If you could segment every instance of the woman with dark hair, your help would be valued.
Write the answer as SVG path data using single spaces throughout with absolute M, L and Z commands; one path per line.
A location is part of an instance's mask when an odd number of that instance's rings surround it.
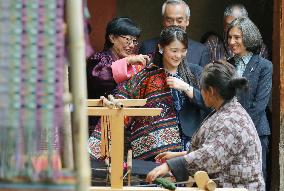
M 264 183 L 262 174 L 261 159 L 261 145 L 253 122 L 248 114 L 235 97 L 237 90 L 247 87 L 247 80 L 242 77 L 237 77 L 233 66 L 228 63 L 219 61 L 207 65 L 202 73 L 200 82 L 201 88 L 201 92 L 205 105 L 215 110 L 206 118 L 199 129 L 195 133 L 192 139 L 192 150 L 187 152 L 167 152 L 157 155 L 156 160 L 166 162 L 150 171 L 147 176 L 146 180 L 150 182 L 154 181 L 159 176 L 166 175 L 170 170 L 178 182 L 186 180 L 197 171 L 202 170 L 208 172 L 210 178 L 217 178 L 218 187 L 244 187 L 250 190 L 264 190 Z
M 272 63 L 259 55 L 262 45 L 262 38 L 257 26 L 248 18 L 238 18 L 230 22 L 232 23 L 228 26 L 227 35 L 227 43 L 234 56 L 234 57 L 228 61 L 233 64 L 236 68 L 238 75 L 247 78 L 249 87 L 248 91 L 237 94 L 238 100 L 246 110 L 252 119 L 258 133 L 262 147 L 262 159 L 264 178 L 267 179 L 267 171 L 266 167 L 269 148 L 269 135 L 271 134 L 269 124 L 267 119 L 266 110 L 265 110 L 268 104 L 271 92 L 272 84 Z
M 105 36 L 105 41 L 104 48 L 102 52 L 96 53 L 90 57 L 87 61 L 87 70 L 88 98 L 92 99 L 107 95 L 112 94 L 118 83 L 128 79 L 134 74 L 141 70 L 144 66 L 149 60 L 149 57 L 144 55 L 136 55 L 137 49 L 138 41 L 141 31 L 135 23 L 130 19 L 126 17 L 118 17 L 109 22 L 107 25 Z M 124 74 L 126 76 L 120 76 Z
M 188 68 L 184 61 L 187 50 L 188 37 L 185 31 L 181 27 L 173 26 L 164 29 L 161 33 L 157 50 L 152 63 L 148 65 L 141 71 L 130 79 L 123 86 L 119 87 L 116 96 L 117 98 L 126 99 L 148 99 L 145 107 L 154 108 L 162 108 L 162 112 L 159 116 L 151 117 L 132 117 L 127 127 L 131 133 L 130 137 L 126 141 L 130 143 L 133 151 L 133 158 L 143 160 L 153 160 L 156 155 L 164 151 L 181 151 L 188 147 L 188 143 L 191 138 L 192 134 L 199 126 L 202 119 L 200 108 L 189 100 L 193 100 L 202 102 L 201 96 L 198 90 L 198 83 L 202 68 L 194 64 L 190 64 Z M 99 126 L 89 140 L 89 147 L 91 155 L 98 158 L 100 157 L 100 152 L 99 148 L 100 142 L 100 130 Z
M 138 72 L 143 69 L 146 64 L 150 59 L 147 55 L 136 55 L 137 49 L 138 41 L 141 31 L 135 23 L 130 19 L 126 17 L 119 17 L 115 18 L 107 24 L 104 48 L 102 52 L 96 53 L 87 59 L 87 81 L 88 99 L 97 99 L 101 96 L 106 96 L 110 94 L 114 94 L 117 85 L 125 81 Z M 93 130 L 95 126 L 98 122 L 99 117 L 89 117 L 89 127 L 90 135 Z

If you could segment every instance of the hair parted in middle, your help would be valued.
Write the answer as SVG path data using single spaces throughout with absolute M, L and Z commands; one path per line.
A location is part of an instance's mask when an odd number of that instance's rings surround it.
M 181 27 L 177 26 L 170 26 L 165 28 L 161 31 L 159 41 L 158 39 L 158 44 L 163 48 L 165 47 L 176 40 L 182 43 L 187 50 L 188 44 L 188 38 L 187 34 Z M 186 82 L 193 85 L 198 86 L 199 84 L 198 80 L 196 80 L 194 76 L 188 67 L 183 60 L 179 65 L 178 68 L 178 72 L 181 78 Z M 156 50 L 156 51 L 154 55 L 153 62 L 156 66 L 163 67 L 163 54 L 160 53 L 157 45 Z
M 259 54 L 263 43 L 262 37 L 260 32 L 256 25 L 248 18 L 246 17 L 240 17 L 242 18 L 237 18 L 232 21 L 229 25 L 227 30 L 226 33 L 227 38 L 225 40 L 227 45 L 228 43 L 228 36 L 229 32 L 233 27 L 237 27 L 242 33 L 243 43 L 246 48 L 246 50 L 251 52 L 254 54 Z

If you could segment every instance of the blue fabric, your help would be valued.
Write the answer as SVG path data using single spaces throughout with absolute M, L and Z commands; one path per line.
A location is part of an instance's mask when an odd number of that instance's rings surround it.
M 268 104 L 271 92 L 272 86 L 272 63 L 269 61 L 263 58 L 258 55 L 253 55 L 248 63 L 242 77 L 246 77 L 249 83 L 249 87 L 248 91 L 243 91 L 237 93 L 238 100 L 246 110 L 248 112 L 254 123 L 259 136 L 270 135 L 271 133 L 265 110 Z M 234 59 L 230 59 L 229 62 L 235 66 Z
M 248 54 L 242 57 L 235 56 L 237 57 L 233 58 L 235 59 L 236 71 L 238 75 L 238 76 L 242 76 L 246 68 L 246 67 L 250 60 L 253 54 L 250 51 Z
M 253 121 L 260 139 L 262 148 L 262 167 L 264 179 L 267 184 L 267 158 L 269 151 L 268 142 L 268 138 L 271 133 L 266 113 L 266 108 L 268 104 L 270 98 L 272 85 L 272 63 L 264 58 L 258 55 L 253 55 L 248 63 L 242 77 L 246 77 L 249 83 L 249 88 L 247 92 L 239 92 L 237 95 L 239 101 L 249 114 Z M 233 58 L 228 61 L 235 65 Z
M 175 109 L 177 113 L 178 114 L 182 108 L 182 106 L 184 102 L 185 98 L 185 94 L 183 94 L 183 92 L 176 89 L 171 89 L 172 97 L 173 95 L 174 105 Z M 179 126 L 181 140 L 182 146 L 182 150 L 180 151 L 188 151 L 190 149 L 190 145 L 191 137 L 187 136 L 183 133 L 182 128 L 180 122 L 179 115 L 176 116 L 178 116 L 177 118 Z M 182 80 L 182 78 L 177 74 L 167 74 L 170 76 L 175 77 Z
M 184 100 L 183 105 L 181 109 L 178 114 L 183 134 L 191 138 L 195 131 L 199 128 L 201 123 L 206 116 L 210 110 L 204 106 L 204 104 L 203 99 L 199 90 L 199 87 L 197 87 L 193 85 L 194 91 L 194 95 L 193 99 L 190 99 L 190 98 L 186 96 Z M 197 80 L 198 81 L 200 80 L 202 69 L 203 68 L 195 64 L 189 64 L 187 65 L 194 76 Z
M 174 102 L 174 106 L 178 114 L 179 110 L 180 111 L 184 101 L 184 97 L 181 91 L 180 91 L 176 89 L 172 88 L 171 91 L 171 93 L 173 97 Z M 172 74 L 168 73 L 168 76 L 171 76 L 182 80 L 182 78 L 177 74 Z
M 204 45 L 191 39 L 189 39 L 188 43 L 188 47 L 187 51 L 186 60 L 187 63 L 195 64 L 200 66 L 203 67 L 210 62 L 210 55 L 208 47 L 207 47 Z M 139 53 L 142 54 L 148 55 L 149 54 L 153 54 L 155 51 L 157 47 L 159 37 L 158 39 L 157 37 L 145 41 L 141 43 L 139 50 Z

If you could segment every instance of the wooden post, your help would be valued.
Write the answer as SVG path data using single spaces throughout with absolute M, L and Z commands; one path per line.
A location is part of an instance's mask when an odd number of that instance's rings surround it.
M 280 178 L 280 191 L 284 191 L 284 33 L 284 13 L 283 15 L 284 7 L 284 1 L 282 0 L 280 0 L 280 14 L 281 12 L 279 23 L 280 21 L 280 32 L 279 30 L 280 36 L 280 104 L 280 136 L 279 153 L 280 175 L 279 180 Z
M 83 27 L 83 15 L 82 0 L 66 0 L 67 20 L 67 31 L 69 42 L 69 47 L 71 78 L 71 87 L 73 99 L 73 106 L 74 106 L 72 119 L 73 141 L 75 168 L 78 183 L 77 184 L 77 191 L 85 191 L 89 190 L 91 177 L 90 163 L 89 156 L 87 152 L 88 128 L 87 122 L 86 105 L 86 76 L 85 47 Z
M 273 23 L 273 47 L 272 51 L 273 73 L 272 108 L 273 115 L 272 120 L 271 152 L 271 161 L 270 184 L 270 191 L 279 190 L 281 181 L 281 188 L 280 190 L 284 190 L 284 175 L 283 171 L 284 169 L 283 165 L 284 161 L 284 152 L 283 148 L 284 138 L 284 117 L 283 119 L 284 111 L 284 51 L 284 46 L 283 25 L 284 27 L 283 12 L 282 14 L 284 8 L 283 4 L 283 0 L 274 0 Z
M 71 95 L 69 91 L 69 88 L 68 67 L 66 63 L 64 70 L 64 124 L 62 129 L 63 145 L 63 168 L 69 169 L 70 170 L 74 170 L 74 164 L 72 136 L 71 121 L 70 105 L 69 105 L 71 102 Z
M 111 123 L 111 174 L 111 187 L 114 188 L 122 188 L 123 186 L 123 170 L 119 170 L 124 168 L 123 167 L 123 163 L 124 145 L 124 117 L 123 113 L 118 112 L 117 114 L 110 117 Z

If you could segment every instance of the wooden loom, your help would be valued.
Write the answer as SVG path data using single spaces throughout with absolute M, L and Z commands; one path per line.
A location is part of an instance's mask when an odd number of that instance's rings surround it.
M 161 110 L 160 108 L 130 108 L 136 106 L 145 106 L 147 99 L 118 99 L 111 103 L 107 103 L 106 99 L 101 99 L 87 100 L 87 114 L 90 116 L 111 116 L 110 123 L 111 139 L 112 151 L 110 157 L 116 160 L 112 160 L 111 169 L 111 187 L 91 187 L 89 191 L 105 191 L 109 190 L 114 191 L 151 191 L 149 190 L 158 191 L 164 191 L 168 189 L 157 187 L 133 187 L 129 186 L 125 187 L 123 185 L 123 170 L 122 168 L 123 164 L 124 142 L 124 116 L 155 116 L 160 114 Z M 210 180 L 206 172 L 206 176 L 199 177 L 196 181 L 198 188 L 194 188 L 182 187 L 175 189 L 178 191 L 194 191 L 201 190 L 205 188 L 207 183 Z M 215 191 L 227 191 L 231 190 L 238 191 L 247 191 L 243 188 L 216 188 Z M 116 103 L 118 107 L 113 107 Z M 200 182 L 200 185 L 197 183 Z

